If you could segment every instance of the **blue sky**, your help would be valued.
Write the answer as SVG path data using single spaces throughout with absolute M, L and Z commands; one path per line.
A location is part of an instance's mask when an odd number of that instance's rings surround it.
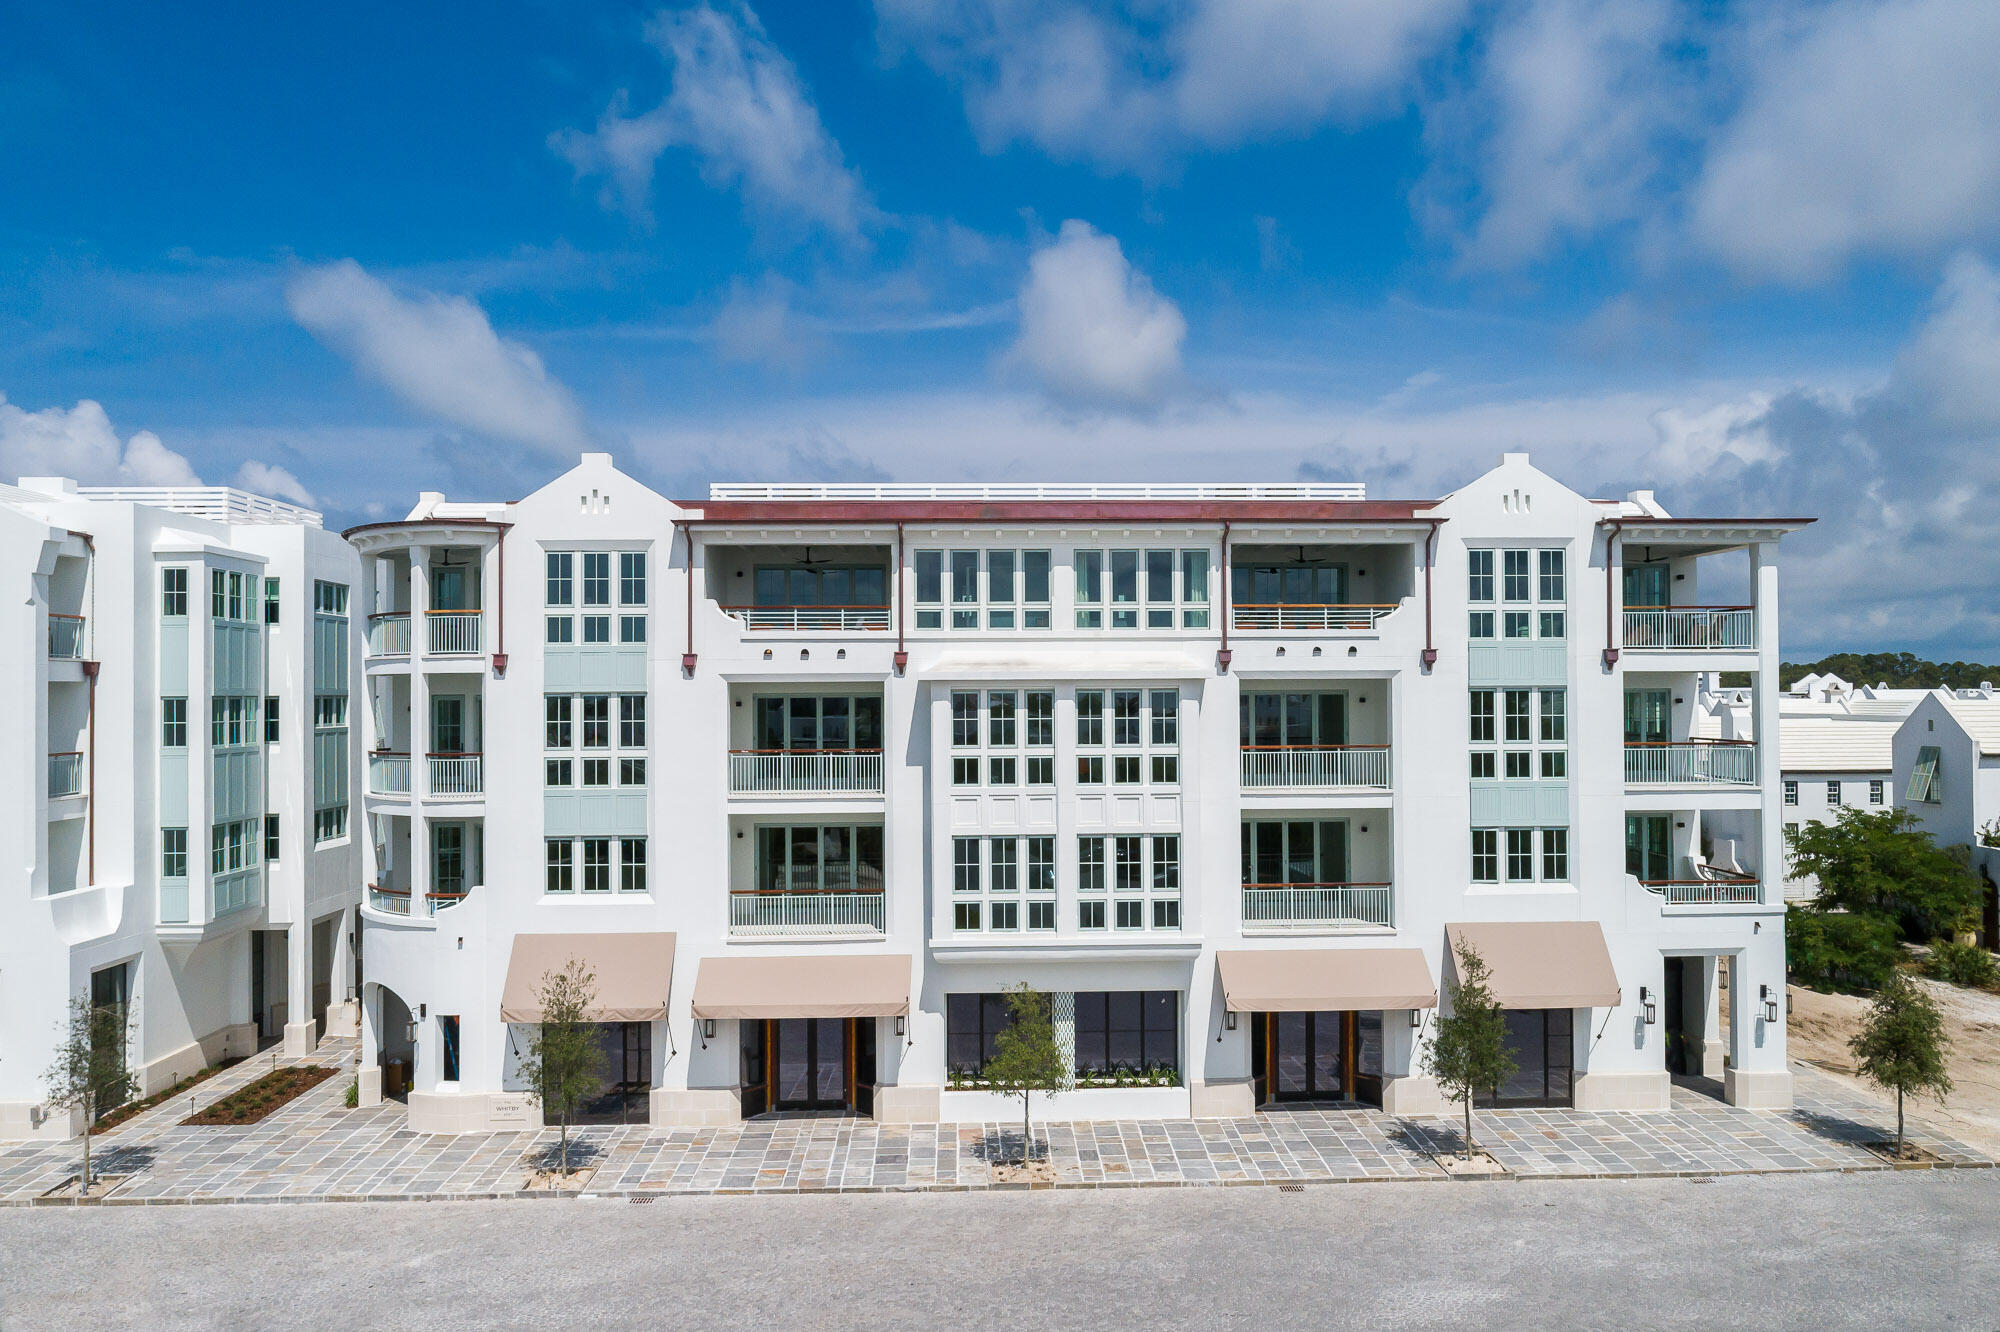
M 479 498 L 522 494 L 592 447 L 669 492 L 699 493 L 709 479 L 1361 478 L 1377 496 L 1440 494 L 1514 447 L 1594 494 L 1650 484 L 1673 511 L 1819 515 L 1789 556 L 1787 651 L 1890 648 L 1996 660 L 2000 409 L 2000 8 L 1985 0 L 1710 0 L 836 0 L 682 5 L 495 5 L 468 23 L 461 7 L 211 8 L 14 3 L 0 71 L 0 472 L 241 483 L 311 501 L 342 522 L 401 513 L 419 487 Z

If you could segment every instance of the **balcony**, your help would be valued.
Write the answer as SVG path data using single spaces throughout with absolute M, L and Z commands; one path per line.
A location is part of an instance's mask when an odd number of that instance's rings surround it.
M 82 660 L 86 625 L 84 617 L 51 612 L 48 616 L 48 639 L 47 656 L 53 660 L 75 661 Z
M 387 914 L 409 916 L 412 895 L 409 891 L 383 887 L 372 883 L 367 886 L 367 904 L 371 909 Z
M 410 650 L 410 617 L 407 612 L 371 614 L 366 621 L 366 650 L 369 657 L 408 657 Z
M 1231 627 L 1236 630 L 1251 631 L 1262 630 L 1312 632 L 1364 631 L 1372 629 L 1398 607 L 1393 604 L 1274 603 L 1240 603 L 1231 607 Z
M 1329 789 L 1352 788 L 1388 789 L 1390 782 L 1389 746 L 1243 746 L 1241 750 L 1241 785 L 1244 790 Z
M 479 753 L 432 753 L 427 755 L 428 775 L 427 795 L 437 799 L 457 799 L 476 798 L 483 795 L 483 755 Z
M 368 755 L 368 793 L 379 796 L 408 796 L 410 792 L 410 755 L 376 750 Z
M 426 913 L 432 916 L 457 905 L 469 897 L 470 893 L 466 891 L 432 891 L 424 894 Z
M 746 631 L 813 632 L 886 632 L 892 627 L 890 607 L 883 605 L 801 605 L 767 606 L 722 605 L 719 609 L 743 623 Z
M 730 793 L 738 795 L 878 795 L 884 792 L 883 756 L 881 750 L 834 750 L 798 751 L 738 750 L 730 752 Z
M 1753 651 L 1756 646 L 1753 608 L 1746 606 L 1626 607 L 1623 612 L 1623 645 L 1627 650 L 1696 651 Z
M 1753 905 L 1761 902 L 1761 885 L 1757 877 L 1697 864 L 1692 867 L 1698 877 L 1687 879 L 1639 879 L 1646 891 L 1662 896 L 1666 905 Z
M 1242 885 L 1242 926 L 1246 930 L 1291 930 L 1310 931 L 1391 926 L 1392 912 L 1392 884 L 1343 882 L 1339 883 L 1247 884 Z
M 51 799 L 80 795 L 83 791 L 84 773 L 84 755 L 80 752 L 59 752 L 48 755 L 48 794 Z
M 812 935 L 881 935 L 886 927 L 883 892 L 804 892 L 781 890 L 738 890 L 730 893 L 730 935 L 736 939 Z
M 1714 784 L 1750 786 L 1757 782 L 1757 758 L 1755 741 L 1717 740 L 1691 740 L 1670 742 L 1627 742 L 1625 746 L 1625 781 L 1629 785 Z
M 426 611 L 427 651 L 434 655 L 477 655 L 481 650 L 481 614 L 478 610 L 451 609 Z

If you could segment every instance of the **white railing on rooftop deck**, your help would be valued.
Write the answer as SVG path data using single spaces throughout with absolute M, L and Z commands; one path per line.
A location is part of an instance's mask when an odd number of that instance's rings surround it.
M 324 522 L 321 514 L 311 509 L 231 487 L 78 487 L 77 495 L 91 499 L 132 503 L 179 512 L 219 522 L 281 524 L 296 524 L 320 528 Z
M 714 501 L 841 501 L 864 500 L 1006 501 L 1203 500 L 1274 501 L 1356 501 L 1365 499 L 1365 483 L 1152 483 L 1022 482 L 1018 483 L 710 483 L 709 498 Z

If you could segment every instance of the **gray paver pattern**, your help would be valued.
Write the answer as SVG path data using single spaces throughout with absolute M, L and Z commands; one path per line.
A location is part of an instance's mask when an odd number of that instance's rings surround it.
M 346 1076 L 328 1080 L 258 1125 L 238 1128 L 180 1126 L 186 1116 L 271 1069 L 268 1054 L 235 1067 L 99 1137 L 95 1150 L 104 1173 L 128 1176 L 109 1203 L 504 1197 L 521 1189 L 531 1156 L 554 1144 L 554 1131 L 435 1136 L 409 1131 L 402 1105 L 345 1109 Z M 1019 1142 L 1019 1127 L 1005 1124 L 888 1125 L 853 1117 L 814 1117 L 705 1128 L 591 1127 L 572 1131 L 572 1145 L 597 1168 L 586 1192 L 607 1195 L 989 1188 L 988 1143 Z M 1887 1168 L 1864 1144 L 1883 1136 L 1884 1108 L 1821 1072 L 1798 1065 L 1796 1107 L 1787 1113 L 1743 1110 L 1680 1086 L 1667 1113 L 1593 1113 L 1561 1109 L 1478 1112 L 1478 1140 L 1520 1178 L 1615 1177 Z M 1311 1107 L 1235 1119 L 1102 1121 L 1038 1125 L 1060 1186 L 1098 1187 L 1445 1179 L 1433 1156 L 1457 1148 L 1456 1120 L 1400 1118 L 1369 1109 Z M 0 1205 L 28 1204 L 76 1173 L 75 1143 L 28 1143 L 0 1152 Z M 1993 1165 L 1991 1155 L 1917 1124 L 1915 1136 L 1949 1166 Z M 329 1041 L 305 1061 L 352 1067 L 353 1041 Z

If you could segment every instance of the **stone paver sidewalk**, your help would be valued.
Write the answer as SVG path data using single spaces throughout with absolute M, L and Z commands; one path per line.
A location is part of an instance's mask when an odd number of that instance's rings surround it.
M 346 1076 L 330 1079 L 260 1124 L 247 1127 L 181 1127 L 188 1114 L 270 1070 L 267 1054 L 237 1067 L 99 1137 L 96 1149 L 104 1174 L 129 1176 L 109 1195 L 108 1204 L 491 1197 L 515 1195 L 528 1173 L 530 1157 L 554 1143 L 553 1131 L 444 1136 L 411 1132 L 400 1104 L 345 1110 Z M 765 1119 L 717 1129 L 589 1128 L 572 1132 L 572 1147 L 597 1168 L 586 1192 L 599 1195 L 989 1188 L 988 1145 L 1020 1139 L 1009 1125 L 882 1125 L 860 1118 Z M 1862 1144 L 1883 1137 L 1884 1110 L 1822 1072 L 1798 1065 L 1796 1109 L 1783 1113 L 1740 1110 L 1688 1088 L 1677 1088 L 1671 1112 L 1646 1114 L 1535 1110 L 1478 1113 L 1479 1140 L 1519 1178 L 1612 1177 L 1889 1168 Z M 1401 1119 L 1370 1110 L 1311 1107 L 1227 1120 L 1129 1121 L 1042 1125 L 1058 1186 L 1093 1187 L 1444 1180 L 1433 1155 L 1455 1149 L 1460 1131 L 1451 1119 Z M 0 1205 L 28 1205 L 76 1173 L 78 1145 L 37 1143 L 0 1151 Z M 1919 1124 L 1913 1134 L 1950 1166 L 1993 1165 L 1992 1156 Z M 310 1061 L 351 1067 L 353 1041 L 327 1042 Z

